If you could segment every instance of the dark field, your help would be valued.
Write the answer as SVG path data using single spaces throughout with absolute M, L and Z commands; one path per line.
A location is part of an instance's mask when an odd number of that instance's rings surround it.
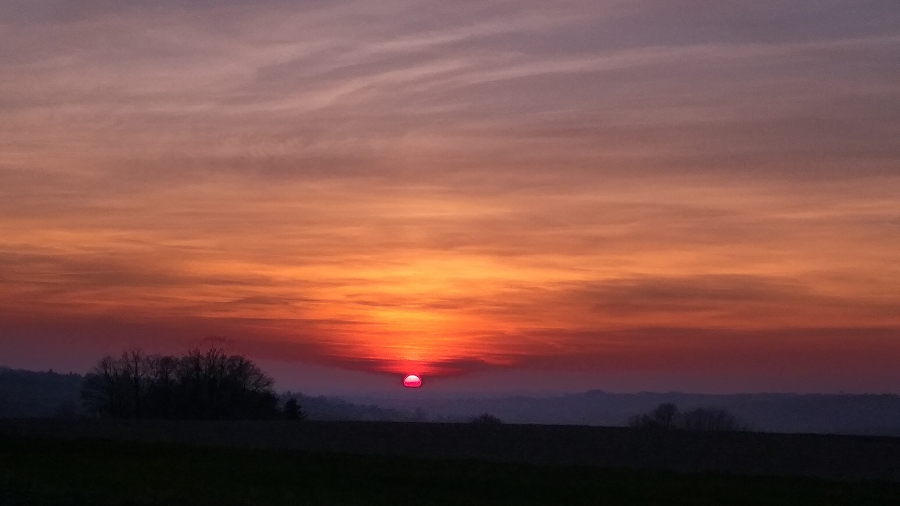
M 9 505 L 274 505 L 307 504 L 463 505 L 470 504 L 572 504 L 775 505 L 900 504 L 900 484 L 879 482 L 850 483 L 804 478 L 754 477 L 648 471 L 611 470 L 584 466 L 546 466 L 466 460 L 441 460 L 369 455 L 314 454 L 287 450 L 205 447 L 180 444 L 93 440 L 68 441 L 0 436 L 0 504 Z
M 388 455 L 424 458 L 476 459 L 492 461 L 558 465 L 580 465 L 620 468 L 761 475 L 804 476 L 846 480 L 880 480 L 900 482 L 900 438 L 859 436 L 634 430 L 618 427 L 529 425 L 498 425 L 381 422 L 329 422 L 239 421 L 195 422 L 64 419 L 0 420 L 0 433 L 69 439 L 92 438 L 299 450 L 315 452 Z
M 280 504 L 733 504 L 900 504 L 900 439 L 886 438 L 738 433 L 655 432 L 603 427 L 344 422 L 146 422 L 71 420 L 0 420 L 0 505 L 37 504 L 129 504 L 140 505 L 173 504 L 257 505 Z

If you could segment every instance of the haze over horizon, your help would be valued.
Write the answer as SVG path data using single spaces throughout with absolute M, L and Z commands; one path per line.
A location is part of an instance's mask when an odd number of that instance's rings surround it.
M 407 372 L 423 375 L 423 390 L 756 392 L 763 391 L 900 393 L 900 9 L 897 0 L 783 0 L 483 1 L 95 0 L 0 0 L 0 365 L 85 372 L 102 355 L 137 346 L 149 352 L 176 352 L 216 335 L 261 363 L 283 387 L 320 392 L 393 391 Z

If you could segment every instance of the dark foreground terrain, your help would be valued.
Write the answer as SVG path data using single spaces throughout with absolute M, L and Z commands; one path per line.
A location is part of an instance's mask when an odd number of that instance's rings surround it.
M 745 476 L 661 471 L 613 470 L 591 466 L 543 465 L 465 460 L 443 460 L 381 455 L 356 455 L 257 448 L 234 448 L 168 443 L 90 439 L 68 440 L 6 435 L 0 435 L 0 504 L 7 506 L 32 505 L 216 505 L 417 505 L 535 504 L 674 505 L 875 505 L 900 504 L 900 484 L 874 481 L 847 482 L 810 478 Z
M 772 476 L 801 476 L 845 480 L 878 480 L 900 482 L 900 439 L 891 437 L 644 430 L 613 427 L 528 425 L 454 424 L 385 422 L 325 422 L 247 421 L 192 422 L 67 419 L 0 420 L 0 434 L 61 439 L 106 439 L 298 450 L 313 452 L 405 456 L 417 458 L 464 459 L 549 465 L 573 465 L 704 473 L 721 473 Z

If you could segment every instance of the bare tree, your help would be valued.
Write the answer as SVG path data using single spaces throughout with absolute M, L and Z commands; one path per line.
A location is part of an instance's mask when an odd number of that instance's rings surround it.
M 249 359 L 241 355 L 229 354 L 215 347 L 205 350 L 193 349 L 182 357 L 147 355 L 139 350 L 132 350 L 123 354 L 119 359 L 104 357 L 88 375 L 84 384 L 82 395 L 86 409 L 100 416 L 138 418 L 182 418 L 205 419 L 274 418 L 282 416 L 272 386 L 274 381 Z
M 139 350 L 135 349 L 124 353 L 118 358 L 107 356 L 102 358 L 91 372 L 87 373 L 82 393 L 83 401 L 89 410 L 103 416 L 134 418 L 140 417 L 145 391 L 150 379 L 151 370 L 148 357 Z
M 110 356 L 104 356 L 91 371 L 87 373 L 83 384 L 81 396 L 86 409 L 99 416 L 114 416 L 121 401 L 118 396 L 117 383 L 118 374 L 114 363 L 114 359 Z
M 120 360 L 126 378 L 131 388 L 131 392 L 130 397 L 132 405 L 133 416 L 140 419 L 142 415 L 142 409 L 146 395 L 146 390 L 153 378 L 153 368 L 152 359 L 145 354 L 138 347 L 126 352 L 124 352 Z

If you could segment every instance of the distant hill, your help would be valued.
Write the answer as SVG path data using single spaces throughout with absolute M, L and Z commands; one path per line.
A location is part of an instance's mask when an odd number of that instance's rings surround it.
M 397 409 L 385 408 L 372 404 L 357 404 L 338 399 L 330 398 L 323 396 L 307 396 L 297 393 L 288 392 L 281 397 L 282 403 L 290 398 L 296 399 L 300 405 L 307 419 L 321 421 L 410 421 L 413 416 Z
M 349 402 L 367 403 L 408 412 L 419 410 L 427 419 L 437 421 L 463 421 L 487 411 L 508 423 L 561 424 L 618 426 L 625 425 L 630 415 L 647 412 L 663 402 L 673 402 L 683 410 L 704 407 L 723 408 L 748 423 L 754 430 L 789 433 L 820 433 L 900 436 L 900 395 L 794 394 L 779 393 L 716 395 L 677 393 L 652 393 L 618 394 L 596 390 L 582 393 L 550 396 L 498 396 L 494 397 L 455 395 L 405 397 L 373 396 L 346 397 Z
M 83 376 L 74 373 L 59 374 L 52 371 L 38 372 L 0 367 L 0 418 L 41 418 L 61 416 L 76 416 L 80 410 L 80 392 Z

